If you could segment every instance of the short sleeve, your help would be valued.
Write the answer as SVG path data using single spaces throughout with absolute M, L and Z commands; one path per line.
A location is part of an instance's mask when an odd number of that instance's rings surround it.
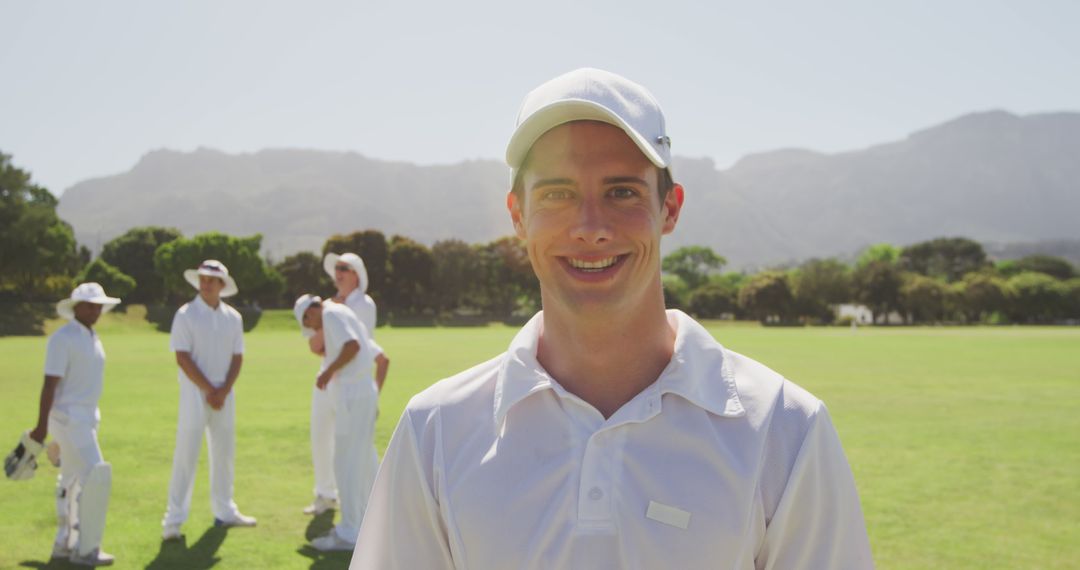
M 765 539 L 756 560 L 757 569 L 818 568 L 862 570 L 873 568 L 870 547 L 853 475 L 842 449 L 839 438 L 824 406 L 820 405 L 812 420 L 812 424 L 804 439 L 773 518 L 767 525 Z
M 47 376 L 54 376 L 62 378 L 66 376 L 70 358 L 69 348 L 66 340 L 61 334 L 53 334 L 49 339 L 47 343 L 44 373 Z
M 232 351 L 234 355 L 243 354 L 244 350 L 243 329 L 243 318 L 237 311 L 234 330 L 234 337 Z
M 193 348 L 193 336 L 186 312 L 183 307 L 175 313 L 173 321 L 170 336 L 170 349 L 175 352 L 191 352 Z
M 361 527 L 355 551 L 350 566 L 350 570 L 379 569 L 403 570 L 455 568 L 445 524 L 433 490 L 425 473 L 419 444 L 407 409 L 393 435 L 377 475 Z
M 329 311 L 324 311 L 323 315 L 324 337 L 328 343 L 332 342 L 335 346 L 340 346 L 351 340 L 355 340 L 362 343 L 365 340 L 362 338 L 361 329 L 347 319 L 343 316 Z

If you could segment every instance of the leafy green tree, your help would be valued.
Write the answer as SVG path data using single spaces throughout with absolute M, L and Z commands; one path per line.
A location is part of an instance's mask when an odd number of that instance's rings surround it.
M 1069 319 L 1080 320 L 1080 277 L 1068 280 L 1062 284 L 1065 292 L 1065 307 L 1064 316 Z
M 693 291 L 707 282 L 711 274 L 719 272 L 727 262 L 725 258 L 717 254 L 710 248 L 702 246 L 688 246 L 679 248 L 662 259 L 662 271 L 679 276 L 691 291 Z
M 739 291 L 738 300 L 739 305 L 746 313 L 764 323 L 774 319 L 780 322 L 790 322 L 793 312 L 794 297 L 786 274 L 779 271 L 765 271 L 755 275 L 748 280 Z
M 485 244 L 474 246 L 480 258 L 482 279 L 480 283 L 481 296 L 485 312 L 498 318 L 507 318 L 517 313 L 532 313 L 540 307 L 540 288 L 523 242 L 515 236 L 507 236 Z
M 275 270 L 284 278 L 284 300 L 287 307 L 299 296 L 306 293 L 322 293 L 329 294 L 333 286 L 322 265 L 322 258 L 311 252 L 301 252 L 287 257 L 275 266 Z
M 436 311 L 442 313 L 470 305 L 476 306 L 477 287 L 482 278 L 481 271 L 481 259 L 476 249 L 463 241 L 453 239 L 436 242 L 431 249 L 434 261 L 433 276 L 433 298 Z
M 665 301 L 665 307 L 669 309 L 682 309 L 687 308 L 691 292 L 683 280 L 675 274 L 665 274 L 661 276 L 664 299 Z
M 879 243 L 868 247 L 861 252 L 856 263 L 856 269 L 861 268 L 873 262 L 883 262 L 889 264 L 893 264 L 898 260 L 901 250 L 892 244 L 884 243 Z
M 398 316 L 422 314 L 431 307 L 431 293 L 434 268 L 434 259 L 430 250 L 426 247 L 404 236 L 396 235 L 391 238 L 389 250 L 388 301 L 392 315 Z
M 903 248 L 897 260 L 897 264 L 902 271 L 910 271 L 926 276 L 942 279 L 950 283 L 960 280 L 965 274 L 986 267 L 989 263 L 982 245 L 975 241 L 960 237 L 939 238 L 914 244 Z
M 382 314 L 383 301 L 387 298 L 388 292 L 387 288 L 389 271 L 389 245 L 383 233 L 376 230 L 365 230 L 343 235 L 333 235 L 325 242 L 321 254 L 324 258 L 327 253 L 334 253 L 341 254 L 349 252 L 355 253 L 363 259 L 368 276 L 368 293 L 380 308 Z M 379 321 L 384 322 L 383 317 L 380 313 Z
M 862 265 L 856 268 L 852 276 L 853 291 L 855 299 L 869 307 L 875 322 L 880 318 L 885 317 L 891 312 L 902 310 L 900 290 L 903 282 L 901 273 L 893 263 L 881 260 L 874 260 Z
M 75 278 L 75 283 L 94 282 L 99 283 L 109 296 L 121 298 L 127 305 L 131 292 L 137 288 L 137 281 L 102 259 L 98 258 L 88 264 Z
M 959 307 L 967 322 L 974 323 L 986 320 L 992 313 L 1006 311 L 1009 291 L 1004 280 L 988 271 L 967 273 L 959 283 L 960 287 L 959 295 Z
M 738 290 L 718 283 L 708 283 L 693 291 L 689 297 L 688 309 L 691 314 L 699 318 L 720 318 L 726 314 L 735 314 L 738 308 Z
M 1011 318 L 1016 322 L 1047 323 L 1062 318 L 1067 309 L 1067 289 L 1063 283 L 1044 273 L 1027 271 L 1017 274 L 1008 280 L 1008 285 L 1012 292 L 1009 313 Z
M 278 304 L 285 280 L 260 255 L 262 235 L 258 234 L 247 237 L 236 237 L 216 232 L 209 232 L 189 238 L 179 238 L 161 245 L 155 252 L 154 263 L 157 272 L 164 278 L 167 291 L 178 301 L 193 297 L 195 293 L 191 285 L 184 280 L 183 273 L 186 269 L 194 269 L 205 259 L 217 259 L 226 265 L 239 288 L 239 295 L 228 300 L 230 304 L 243 305 L 255 302 L 264 305 L 274 306 Z
M 947 284 L 936 279 L 916 273 L 908 272 L 903 275 L 903 283 L 900 289 L 902 311 L 907 315 L 909 322 L 939 322 L 944 320 L 949 293 L 949 288 Z
M 183 236 L 178 229 L 155 226 L 134 228 L 106 243 L 103 247 L 100 258 L 123 273 L 133 278 L 136 284 L 135 288 L 125 299 L 126 303 L 160 304 L 164 302 L 166 297 L 165 280 L 156 270 L 154 263 L 154 254 L 158 247 Z
M 811 259 L 792 272 L 790 278 L 794 297 L 795 309 L 798 315 L 808 318 L 819 319 L 825 322 L 831 322 L 834 316 L 833 306 L 850 301 L 852 297 L 851 272 L 847 265 L 835 259 Z
M 72 229 L 69 224 L 59 219 L 56 213 L 57 199 L 44 188 L 32 183 L 30 173 L 15 167 L 10 161 L 10 156 L 0 153 L 0 291 L 6 290 L 19 299 L 36 301 L 51 300 L 70 293 L 71 277 L 79 270 L 81 260 Z
M 1014 261 L 1011 268 L 1017 273 L 1026 271 L 1043 273 L 1060 280 L 1067 280 L 1077 276 L 1076 268 L 1067 260 L 1061 257 L 1046 255 L 1030 255 Z

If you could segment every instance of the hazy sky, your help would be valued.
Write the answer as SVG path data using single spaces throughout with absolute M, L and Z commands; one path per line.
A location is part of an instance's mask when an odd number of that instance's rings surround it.
M 235 153 L 280 146 L 355 151 L 371 157 L 434 164 L 477 158 L 501 159 L 522 96 L 541 81 L 581 66 L 602 67 L 649 86 L 665 108 L 676 155 L 712 157 L 723 168 L 747 153 L 790 146 L 840 152 L 885 142 L 972 111 L 1002 109 L 1023 113 L 1080 109 L 1080 1 L 990 1 L 668 1 L 420 2 L 226 1 L 58 1 L 0 0 L 0 149 L 56 194 L 82 179 L 127 171 L 145 152 L 160 148 L 191 150 L 201 145 Z

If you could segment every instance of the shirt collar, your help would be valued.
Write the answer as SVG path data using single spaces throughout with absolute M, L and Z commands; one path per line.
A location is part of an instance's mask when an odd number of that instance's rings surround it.
M 219 298 L 219 303 L 217 308 L 210 307 L 205 301 L 200 294 L 197 294 L 195 298 L 194 303 L 198 306 L 200 310 L 207 311 L 212 313 L 216 311 L 221 308 L 222 304 L 221 300 Z
M 673 356 L 668 365 L 654 383 L 645 391 L 654 392 L 660 397 L 667 393 L 675 394 L 697 406 L 719 416 L 736 417 L 746 415 L 739 397 L 729 359 L 725 358 L 725 349 L 698 323 L 681 311 L 668 310 L 668 319 L 676 331 Z M 543 313 L 539 312 L 518 332 L 511 343 L 498 373 L 494 396 L 494 421 L 500 429 L 511 407 L 531 395 L 549 388 L 564 396 L 566 391 L 545 371 L 536 358 Z

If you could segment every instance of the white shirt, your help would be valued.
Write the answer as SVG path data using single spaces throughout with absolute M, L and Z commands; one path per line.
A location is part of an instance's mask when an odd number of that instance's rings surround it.
M 410 401 L 393 436 L 376 480 L 351 568 L 556 568 L 579 569 L 617 568 L 872 569 L 869 544 L 852 474 L 822 402 L 757 362 L 721 347 L 704 328 L 680 311 L 668 311 L 669 321 L 677 331 L 673 358 L 657 380 L 606 420 L 597 410 L 561 387 L 535 360 L 542 313 L 533 318 L 515 338 L 506 354 L 431 386 Z
M 332 303 L 323 303 L 322 321 L 325 346 L 323 369 L 336 360 L 347 342 L 354 340 L 360 344 L 360 350 L 355 357 L 335 373 L 334 380 L 340 384 L 357 384 L 364 380 L 372 382 L 371 370 L 375 357 L 379 352 L 366 327 L 359 320 L 348 306 Z
M 344 304 L 352 310 L 359 320 L 366 328 L 371 339 L 374 340 L 374 335 L 377 322 L 377 311 L 376 306 L 372 298 L 357 288 L 352 291 L 345 299 Z M 374 349 L 376 354 L 384 354 L 383 349 L 376 343 Z
M 377 309 L 373 299 L 358 288 L 352 291 L 345 299 L 345 304 L 354 312 L 361 323 L 363 323 L 373 338 L 377 322 Z
M 60 378 L 54 397 L 53 409 L 61 411 L 72 418 L 87 421 L 95 421 L 100 417 L 97 406 L 103 389 L 103 374 L 105 359 L 105 353 L 102 343 L 95 332 L 75 320 L 71 320 L 48 338 L 44 371 L 46 376 L 55 376 Z
M 234 354 L 243 354 L 243 326 L 241 314 L 222 300 L 216 309 L 210 307 L 199 295 L 194 300 L 182 306 L 175 315 L 172 326 L 170 340 L 170 349 L 175 352 L 184 351 L 190 353 L 195 364 L 210 383 L 218 388 L 224 384 Z M 182 382 L 191 382 L 181 368 L 177 378 Z

